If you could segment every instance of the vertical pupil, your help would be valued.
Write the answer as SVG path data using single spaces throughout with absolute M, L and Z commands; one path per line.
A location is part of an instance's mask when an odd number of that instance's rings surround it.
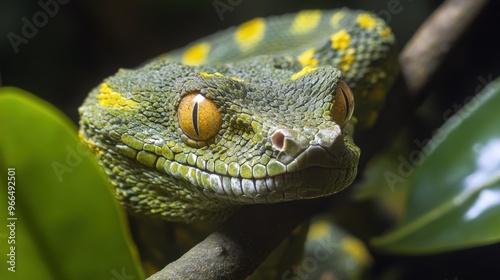
M 198 121 L 198 117 L 199 103 L 197 102 L 196 101 L 193 108 L 192 117 L 193 127 L 195 132 L 198 137 L 200 136 L 199 134 Z
M 348 96 L 347 98 L 346 94 L 342 88 L 341 89 L 344 99 L 344 101 L 346 105 L 346 110 L 345 114 L 346 114 L 345 118 L 346 120 L 349 114 L 350 110 L 349 105 L 350 107 L 350 105 L 348 101 Z

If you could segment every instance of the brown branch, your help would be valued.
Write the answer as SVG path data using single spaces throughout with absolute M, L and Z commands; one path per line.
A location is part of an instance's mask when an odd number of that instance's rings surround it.
M 322 200 L 320 199 L 270 205 L 253 205 L 242 208 L 234 215 L 219 229 L 194 247 L 180 258 L 149 278 L 150 280 L 169 279 L 242 279 L 253 272 L 269 253 L 299 224 L 310 216 L 315 210 Z
M 431 16 L 423 23 L 404 48 L 399 57 L 402 76 L 406 82 L 408 91 L 407 92 L 412 100 L 418 97 L 431 80 L 434 75 L 453 46 L 471 24 L 488 2 L 487 0 L 448 0 L 435 10 Z
M 400 74 L 394 85 L 385 107 L 381 112 L 378 122 L 372 129 L 355 138 L 356 143 L 362 148 L 362 157 L 358 167 L 361 171 L 369 158 L 385 147 L 382 143 L 389 144 L 387 137 L 397 133 L 415 110 L 431 91 L 427 90 L 435 77 L 438 71 L 453 47 L 484 8 L 488 2 L 487 0 L 447 0 L 442 3 L 420 27 L 405 46 L 399 56 Z
M 332 200 L 326 199 L 319 199 L 272 205 L 257 205 L 245 207 L 235 214 L 218 230 L 194 247 L 178 260 L 169 265 L 148 279 L 242 279 L 251 274 L 272 250 L 298 225 L 305 219 L 313 215 L 321 204 Z M 408 116 L 407 108 L 414 108 L 415 100 L 423 97 L 422 91 L 429 83 L 444 60 L 449 51 L 476 17 L 487 2 L 486 0 L 448 0 L 443 3 L 424 23 L 403 50 L 399 57 L 402 74 L 395 87 L 398 94 L 388 104 L 389 114 L 385 114 L 380 123 L 385 122 L 384 118 L 391 118 L 390 125 L 384 123 L 384 127 L 376 126 L 373 130 L 373 137 L 366 137 L 372 144 L 362 140 L 363 153 L 370 155 L 380 148 L 374 139 L 380 139 L 381 131 L 387 131 L 388 126 L 393 132 L 399 130 L 403 124 L 402 118 L 396 118 L 392 116 Z M 366 155 L 362 160 L 361 167 L 367 160 Z M 407 111 L 398 115 L 398 111 Z

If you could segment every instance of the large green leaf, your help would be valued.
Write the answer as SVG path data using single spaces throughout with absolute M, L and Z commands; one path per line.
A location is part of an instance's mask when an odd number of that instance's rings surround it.
M 0 179 L 2 187 L 0 191 L 0 219 L 3 225 L 0 230 L 1 260 L 0 279 L 140 279 L 144 276 L 138 265 L 137 257 L 125 228 L 124 215 L 117 206 L 104 177 L 99 170 L 95 159 L 78 140 L 75 126 L 54 107 L 30 94 L 15 88 L 0 88 Z M 8 201 L 7 177 L 15 178 L 15 191 Z M 8 270 L 14 263 L 9 264 L 11 251 L 15 254 L 15 273 Z M 7 202 L 15 198 L 15 206 L 10 213 L 7 208 Z M 8 168 L 15 168 L 15 173 L 8 174 Z M 5 224 L 16 224 L 11 230 Z
M 423 150 L 414 150 L 401 164 L 401 170 L 410 170 L 418 166 L 412 180 L 411 188 L 409 192 L 404 216 L 398 226 L 389 233 L 373 240 L 373 244 L 380 249 L 397 253 L 418 254 L 435 253 L 494 243 L 500 241 L 500 106 L 500 79 L 489 85 L 460 111 L 447 121 Z M 426 155 L 424 162 L 418 162 L 419 155 Z M 393 173 L 395 179 L 400 175 Z

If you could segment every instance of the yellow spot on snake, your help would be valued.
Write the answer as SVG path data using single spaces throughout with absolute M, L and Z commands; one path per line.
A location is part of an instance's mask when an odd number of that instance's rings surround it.
M 330 224 L 326 221 L 320 220 L 313 223 L 312 224 L 308 232 L 307 238 L 313 240 L 318 240 L 323 239 L 331 232 L 330 228 Z
M 183 55 L 182 59 L 182 63 L 186 64 L 187 65 L 198 65 L 204 63 L 211 48 L 209 43 L 199 43 L 192 46 L 188 49 L 187 49 Z
M 332 48 L 336 49 L 337 50 L 344 50 L 348 48 L 350 44 L 351 40 L 351 37 L 345 29 L 343 29 L 330 36 L 331 44 Z
M 218 72 L 216 72 L 213 74 L 212 74 L 205 72 L 201 71 L 203 72 L 200 72 L 200 76 L 205 79 L 210 78 L 216 76 L 220 77 L 224 77 L 228 78 L 226 76 Z M 244 82 L 244 80 L 236 77 L 228 77 L 231 79 L 240 82 Z
M 102 158 L 104 155 L 104 153 L 102 149 L 100 149 L 92 139 L 86 137 L 85 133 L 81 130 L 79 130 L 78 135 L 79 137 L 91 150 L 95 151 L 96 154 L 98 158 Z
M 339 12 L 334 13 L 331 18 L 330 20 L 330 24 L 335 27 L 336 26 L 337 26 L 340 21 L 344 16 L 344 13 L 339 11 Z
M 386 27 L 382 29 L 379 32 L 379 36 L 383 37 L 381 38 L 386 38 L 390 36 L 392 33 L 391 29 L 388 27 Z
M 297 59 L 302 65 L 303 66 L 315 66 L 320 62 L 316 59 L 314 59 L 315 51 L 314 49 L 308 49 L 298 56 Z
M 340 69 L 345 72 L 349 70 L 351 65 L 355 60 L 356 49 L 348 49 L 343 56 L 340 61 L 339 66 Z
M 87 138 L 85 133 L 81 130 L 79 130 L 78 135 L 81 140 L 83 140 L 83 141 L 90 149 L 95 150 L 97 146 L 93 140 L 89 138 Z
M 131 100 L 121 97 L 120 93 L 113 91 L 111 87 L 106 83 L 102 83 L 97 96 L 98 101 L 99 99 L 98 105 L 104 107 L 108 106 L 112 107 L 116 109 L 130 110 L 130 108 L 137 105 L 136 101 Z
M 314 71 L 317 70 L 317 67 L 306 66 L 300 71 L 292 75 L 291 78 L 292 80 L 296 80 L 296 79 Z
M 217 76 L 221 77 L 225 77 L 224 75 L 218 72 L 216 72 L 213 74 L 205 72 L 201 71 L 203 72 L 200 72 L 200 76 L 205 79 Z
M 357 21 L 362 28 L 364 29 L 371 30 L 375 27 L 377 23 L 375 19 L 370 15 L 365 13 L 358 15 L 357 20 Z
M 341 240 L 341 247 L 347 252 L 359 263 L 360 263 L 364 266 L 370 266 L 372 262 L 373 261 L 371 256 L 366 248 L 362 242 L 354 238 L 351 237 L 347 237 Z
M 235 34 L 235 39 L 239 46 L 242 51 L 247 51 L 253 47 L 262 40 L 265 32 L 265 20 L 262 18 L 256 18 L 240 25 L 237 30 Z
M 321 18 L 321 11 L 319 10 L 305 10 L 307 11 L 302 11 L 297 14 L 293 23 L 291 27 L 290 32 L 293 34 L 302 34 L 310 31 L 315 28 L 318 24 Z
M 244 80 L 236 77 L 229 77 L 232 79 L 239 82 L 244 82 Z

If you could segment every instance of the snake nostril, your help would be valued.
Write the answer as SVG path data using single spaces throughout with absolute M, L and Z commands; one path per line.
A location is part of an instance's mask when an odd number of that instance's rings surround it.
M 274 147 L 279 150 L 283 150 L 282 149 L 284 145 L 285 138 L 285 134 L 281 131 L 277 130 L 271 137 L 271 140 Z

